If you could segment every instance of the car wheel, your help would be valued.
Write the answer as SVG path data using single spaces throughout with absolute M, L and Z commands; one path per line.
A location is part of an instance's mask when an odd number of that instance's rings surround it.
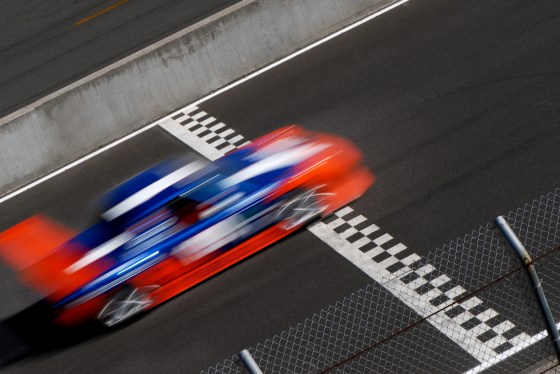
M 286 230 L 301 226 L 314 220 L 320 218 L 322 213 L 326 210 L 326 206 L 322 202 L 322 197 L 333 194 L 329 193 L 319 192 L 317 188 L 312 190 L 300 192 L 294 197 L 290 199 L 280 207 L 275 216 L 276 221 L 282 222 L 281 226 Z
M 140 289 L 129 287 L 125 287 L 114 295 L 98 314 L 97 318 L 105 327 L 112 327 L 126 321 L 144 311 L 147 307 L 151 305 L 152 301 L 149 294 L 153 287 L 148 287 Z

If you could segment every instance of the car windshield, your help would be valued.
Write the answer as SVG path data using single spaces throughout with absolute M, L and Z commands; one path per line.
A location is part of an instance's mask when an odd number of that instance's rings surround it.
M 171 203 L 169 207 L 174 214 L 179 218 L 180 222 L 186 225 L 190 225 L 198 221 L 200 212 L 200 203 L 189 198 L 181 197 L 176 199 Z

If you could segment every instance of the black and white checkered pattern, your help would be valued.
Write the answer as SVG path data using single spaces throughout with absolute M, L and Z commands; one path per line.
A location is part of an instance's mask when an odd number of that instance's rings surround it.
M 420 301 L 431 304 L 439 309 L 446 307 L 464 296 L 467 291 L 459 285 L 455 284 L 452 279 L 431 265 L 426 263 L 403 244 L 395 241 L 393 237 L 387 233 L 383 233 L 378 226 L 369 222 L 363 215 L 357 213 L 350 207 L 345 207 L 328 218 L 324 222 L 326 226 L 348 242 L 353 250 L 362 252 L 373 261 L 387 270 L 390 275 L 389 279 L 398 280 L 404 284 Z M 493 309 L 483 305 L 482 300 L 476 297 L 471 297 L 446 311 L 446 316 L 467 331 L 474 334 L 481 344 L 499 354 L 529 339 L 529 335 L 522 331 L 505 317 Z
M 232 129 L 228 127 L 223 123 L 218 121 L 213 117 L 209 115 L 204 111 L 195 106 L 189 106 L 174 114 L 170 120 L 181 126 L 176 128 L 180 131 L 187 131 L 217 150 L 225 154 L 239 147 L 249 143 L 242 135 L 238 134 Z
M 479 298 L 471 297 L 455 305 L 454 304 L 468 292 L 446 275 L 424 261 L 403 244 L 397 241 L 389 234 L 384 232 L 376 225 L 368 222 L 367 218 L 347 206 L 332 215 L 322 222 L 330 235 L 347 244 L 344 251 L 336 250 L 351 260 L 355 259 L 371 261 L 374 271 L 369 272 L 370 276 L 391 289 L 393 293 L 423 316 L 430 316 L 435 311 L 450 307 L 443 315 L 429 317 L 431 323 L 481 362 L 487 362 L 506 350 L 519 346 L 532 338 L 506 318 L 493 309 L 485 306 Z M 211 159 L 217 158 L 249 142 L 244 137 L 195 106 L 189 106 L 175 113 L 160 126 L 188 144 L 202 145 L 201 152 Z M 359 267 L 368 273 L 366 269 L 355 263 Z
M 350 207 L 345 207 L 324 221 L 327 226 L 347 241 L 352 244 L 352 248 L 359 250 L 364 253 L 374 261 L 396 275 L 407 273 L 411 270 L 409 266 L 418 261 L 421 257 L 411 252 L 403 243 L 396 243 L 392 236 L 386 233 L 380 233 L 379 227 L 374 224 L 369 223 L 363 215 L 358 214 Z

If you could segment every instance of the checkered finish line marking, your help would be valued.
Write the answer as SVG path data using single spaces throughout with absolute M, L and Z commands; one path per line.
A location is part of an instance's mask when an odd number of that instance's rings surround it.
M 395 296 L 422 317 L 430 316 L 427 321 L 482 364 L 471 370 L 472 373 L 483 370 L 501 361 L 545 337 L 547 332 L 542 332 L 531 337 L 493 309 L 482 306 L 483 302 L 475 296 L 468 299 L 443 312 L 442 310 L 463 296 L 467 291 L 431 265 L 420 261 L 420 257 L 410 251 L 403 243 L 396 243 L 393 237 L 347 206 L 325 220 L 309 226 L 308 230 L 388 290 Z M 195 106 L 189 106 L 174 113 L 158 125 L 209 159 L 214 160 L 243 145 L 249 143 L 244 137 Z
M 170 117 L 164 120 L 159 126 L 164 129 L 209 159 L 214 160 L 239 147 L 249 143 L 242 135 L 237 134 L 234 130 L 219 122 L 214 117 L 208 116 L 205 112 L 200 110 L 195 106 L 190 106 L 175 113 Z

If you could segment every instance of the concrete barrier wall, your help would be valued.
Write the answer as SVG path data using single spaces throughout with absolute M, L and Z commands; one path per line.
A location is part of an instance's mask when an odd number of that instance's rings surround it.
M 386 0 L 245 0 L 207 20 L 198 23 L 118 62 L 0 120 L 0 196 L 32 181 L 88 153 L 145 125 L 177 108 L 181 107 L 257 69 L 283 57 L 395 1 Z

